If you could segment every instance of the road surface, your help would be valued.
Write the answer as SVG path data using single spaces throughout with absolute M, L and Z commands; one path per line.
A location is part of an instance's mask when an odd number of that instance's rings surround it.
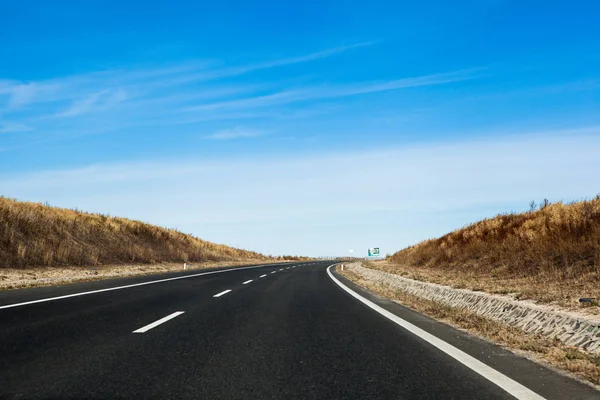
M 4 292 L 0 292 L 0 398 L 90 399 L 117 398 L 238 399 L 502 399 L 517 398 L 582 399 L 600 398 L 595 390 L 499 348 L 366 292 L 338 275 L 337 284 L 326 270 L 333 262 L 329 261 L 201 270 Z M 432 335 L 493 371 L 491 379 L 476 366 L 469 366 L 366 305 L 342 288 L 340 284 L 405 321 Z

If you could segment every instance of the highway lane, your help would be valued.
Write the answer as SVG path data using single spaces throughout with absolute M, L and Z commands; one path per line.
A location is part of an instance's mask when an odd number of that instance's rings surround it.
M 209 274 L 9 308 L 0 309 L 0 397 L 9 398 L 282 398 L 406 398 L 512 398 L 506 391 L 354 299 L 331 280 L 326 271 L 331 262 L 274 265 Z M 456 341 L 454 330 L 426 319 L 376 297 L 370 297 L 387 308 L 408 318 L 470 352 L 550 399 L 568 393 L 571 398 L 594 398 L 598 393 L 577 383 L 520 358 L 506 354 L 494 346 L 469 338 Z M 86 283 L 85 291 L 109 288 L 106 282 Z M 67 295 L 82 286 L 56 288 L 56 295 Z M 32 301 L 32 296 L 20 291 L 13 296 L 20 301 Z M 159 276 L 124 283 L 135 284 L 173 276 Z M 10 293 L 5 292 L 0 306 L 13 304 Z M 179 276 L 196 275 L 196 271 Z
M 0 290 L 0 310 L 5 305 L 30 301 L 40 299 L 98 290 L 109 289 L 122 286 L 140 284 L 168 279 L 175 279 L 194 276 L 208 272 L 215 273 L 232 269 L 252 268 L 258 266 L 267 266 L 270 264 L 252 264 L 247 266 L 227 267 L 229 266 L 173 272 L 165 272 L 147 275 L 137 275 L 119 278 L 113 278 L 90 281 L 84 281 L 75 283 L 52 286 L 46 286 L 26 289 L 12 290 Z M 285 265 L 293 265 L 290 263 L 277 263 L 276 266 Z

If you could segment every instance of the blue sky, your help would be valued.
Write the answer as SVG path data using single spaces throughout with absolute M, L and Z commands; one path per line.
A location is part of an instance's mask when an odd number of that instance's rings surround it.
M 0 13 L 0 195 L 139 219 L 192 233 L 205 239 L 274 254 L 291 253 L 314 255 L 361 254 L 374 245 L 389 253 L 496 213 L 526 209 L 530 200 L 570 201 L 596 195 L 600 163 L 600 3 L 593 1 L 368 1 L 287 2 L 45 1 L 2 1 Z

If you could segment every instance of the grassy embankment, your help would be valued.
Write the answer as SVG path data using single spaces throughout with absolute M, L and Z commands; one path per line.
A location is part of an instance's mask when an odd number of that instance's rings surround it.
M 27 286 L 33 285 L 30 281 L 40 280 L 49 283 L 72 280 L 68 275 L 80 277 L 79 271 L 85 270 L 84 277 L 92 278 L 110 270 L 113 277 L 117 266 L 123 266 L 122 270 L 128 274 L 134 273 L 155 272 L 172 269 L 176 265 L 179 270 L 184 262 L 200 265 L 217 265 L 223 262 L 228 263 L 262 261 L 269 259 L 261 254 L 212 243 L 179 232 L 128 219 L 88 213 L 0 197 L 0 288 Z M 30 277 L 27 284 L 13 282 L 16 276 Z M 144 266 L 159 265 L 159 268 L 144 268 Z M 128 270 L 124 266 L 135 267 Z M 91 272 L 89 267 L 96 267 Z
M 431 281 L 456 287 L 502 294 L 510 294 L 520 299 L 528 299 L 544 303 L 552 303 L 571 308 L 577 306 L 577 300 L 581 297 L 600 297 L 600 195 L 596 199 L 567 204 L 543 202 L 539 209 L 528 212 L 506 214 L 483 220 L 435 239 L 429 240 L 397 252 L 384 262 L 372 263 L 372 267 L 422 280 Z

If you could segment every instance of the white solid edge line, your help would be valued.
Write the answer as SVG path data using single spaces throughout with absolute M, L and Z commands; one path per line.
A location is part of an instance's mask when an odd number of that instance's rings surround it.
M 268 275 L 266 274 L 262 275 L 261 274 L 260 278 L 266 277 Z
M 244 282 L 243 283 L 244 285 L 249 283 L 253 281 L 252 279 Z
M 174 318 L 184 313 L 183 311 L 179 311 L 171 314 L 152 323 L 136 330 L 132 332 L 135 333 L 144 333 L 153 328 L 168 321 L 169 320 Z
M 214 295 L 213 297 L 219 297 L 232 291 L 233 290 L 229 289 Z
M 257 266 L 253 266 L 234 268 L 224 270 L 204 272 L 195 274 L 163 279 L 139 283 L 108 288 L 89 291 L 53 297 L 6 305 L 0 306 L 0 310 L 5 309 L 22 306 L 39 303 L 69 298 L 104 292 L 118 290 L 164 282 L 195 277 L 205 275 L 221 273 L 239 270 L 267 267 L 270 265 L 259 265 Z
M 364 304 L 413 334 L 419 337 L 453 358 L 518 399 L 521 400 L 545 400 L 543 397 L 473 357 L 433 335 L 388 311 L 350 289 L 337 279 L 333 275 L 330 270 L 335 264 L 327 267 L 327 272 L 329 276 L 335 283 L 352 296 Z

